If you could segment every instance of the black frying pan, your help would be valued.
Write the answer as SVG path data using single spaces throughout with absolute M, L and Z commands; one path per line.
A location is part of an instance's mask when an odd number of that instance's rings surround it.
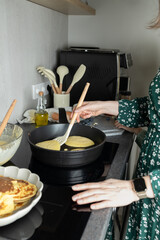
M 43 141 L 53 139 L 59 136 L 64 135 L 68 127 L 68 124 L 53 124 L 46 126 L 38 128 L 34 130 L 28 134 L 28 139 L 31 149 L 34 158 L 39 161 L 43 163 L 51 166 L 64 167 L 77 167 L 81 166 L 86 165 L 96 160 L 100 155 L 102 151 L 106 138 L 105 134 L 101 131 L 100 130 L 93 127 L 86 126 L 75 123 L 71 131 L 70 136 L 73 135 L 88 137 L 89 138 L 95 142 L 95 145 L 89 148 L 83 150 L 77 151 L 57 151 L 44 149 L 36 146 L 35 143 Z

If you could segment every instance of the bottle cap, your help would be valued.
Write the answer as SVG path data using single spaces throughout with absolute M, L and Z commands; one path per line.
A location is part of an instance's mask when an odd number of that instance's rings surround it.
M 43 91 L 40 91 L 39 94 L 39 96 L 43 96 Z

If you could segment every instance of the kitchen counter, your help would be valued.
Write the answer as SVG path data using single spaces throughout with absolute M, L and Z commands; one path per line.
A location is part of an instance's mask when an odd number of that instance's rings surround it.
M 133 134 L 130 133 L 126 131 L 123 131 L 125 132 L 121 135 L 107 137 L 107 141 L 120 144 L 117 150 L 117 151 L 110 168 L 108 172 L 107 177 L 106 179 L 111 178 L 122 179 L 124 175 L 126 168 L 126 164 L 128 161 L 133 142 Z M 112 208 L 107 208 L 109 209 L 105 209 L 94 211 L 92 211 L 89 220 L 86 225 L 85 229 L 82 236 L 81 240 L 104 240 L 112 213 Z
M 110 136 L 106 138 L 106 141 L 114 143 L 118 143 L 119 145 L 107 175 L 107 178 L 113 178 L 122 179 L 124 175 L 126 167 L 126 164 L 129 158 L 130 153 L 133 142 L 133 134 L 132 134 L 125 131 L 122 135 Z M 108 208 L 108 209 L 99 210 L 91 212 L 83 233 L 80 239 L 83 240 L 104 240 L 105 234 L 107 230 L 109 222 L 112 212 L 112 208 Z M 22 127 L 24 131 L 24 132 L 21 145 L 13 158 L 12 158 L 11 162 L 19 167 L 23 167 L 28 168 L 31 157 L 31 152 L 29 144 L 27 143 L 27 139 L 26 137 L 28 132 L 32 131 L 35 127 L 35 125 L 33 124 L 23 124 Z M 37 239 L 33 237 L 29 239 Z M 25 151 L 24 149 L 22 146 L 25 146 Z M 7 164 L 6 165 L 10 165 L 10 162 Z

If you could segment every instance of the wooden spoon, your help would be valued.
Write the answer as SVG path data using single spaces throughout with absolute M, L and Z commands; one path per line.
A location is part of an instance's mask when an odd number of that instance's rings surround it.
M 13 101 L 10 107 L 3 120 L 0 126 L 0 137 L 2 135 L 3 131 L 6 126 L 9 119 L 14 108 L 16 103 L 16 99 L 14 100 Z
M 62 65 L 58 67 L 57 70 L 56 69 L 58 76 L 59 74 L 59 78 L 60 82 L 59 85 L 60 95 L 62 92 L 62 88 L 63 80 L 65 76 L 66 75 L 70 72 L 69 71 L 68 67 L 67 67 L 63 65 Z

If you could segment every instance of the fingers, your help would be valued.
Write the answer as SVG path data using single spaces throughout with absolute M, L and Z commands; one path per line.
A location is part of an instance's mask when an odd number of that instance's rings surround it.
M 79 113 L 88 109 L 89 107 L 86 106 L 89 105 L 89 102 L 83 102 L 83 104 L 79 107 L 74 109 L 75 111 L 75 112 Z
M 82 204 L 86 204 L 100 201 L 104 200 L 108 200 L 113 196 L 119 191 L 119 188 L 114 188 L 114 191 L 113 190 L 113 188 L 105 188 L 101 187 L 103 188 L 96 188 L 88 189 L 84 191 L 77 194 L 73 196 L 72 195 L 72 200 L 76 202 L 81 205 Z
M 96 182 L 90 183 L 79 184 L 72 186 L 72 190 L 77 191 L 88 190 L 90 189 L 103 188 L 101 189 L 105 188 L 116 189 L 116 188 L 124 185 L 124 181 L 126 185 L 126 181 L 115 179 L 107 179 L 109 180 L 105 180 L 100 182 L 94 183 Z
M 95 116 L 95 110 L 96 112 L 95 107 L 96 109 L 95 105 L 96 106 L 95 102 L 85 102 L 82 104 L 83 105 L 75 109 L 75 112 L 78 113 L 80 117 L 85 118 L 83 119 L 90 118 L 91 116 Z
M 89 183 L 79 184 L 72 186 L 72 190 L 76 191 L 80 191 L 90 189 L 94 189 L 99 188 L 103 186 L 105 181 L 101 182 L 94 183 L 96 182 L 92 183 Z
M 97 194 L 94 194 L 90 196 L 88 196 L 84 198 L 77 199 L 76 203 L 80 205 L 87 204 L 97 202 L 99 202 L 105 200 L 109 200 L 107 195 L 103 194 L 99 194 L 101 193 Z
M 73 116 L 74 112 L 77 113 L 77 117 L 76 119 L 79 124 L 80 120 L 80 117 L 84 119 L 90 118 L 92 115 L 90 110 L 87 109 L 90 107 L 86 107 L 88 104 L 88 102 L 83 102 L 82 106 L 81 106 L 77 108 L 76 107 L 75 105 L 74 107 L 71 114 L 71 119 Z
M 77 194 L 72 197 L 73 202 L 74 201 L 77 201 L 78 199 L 82 199 L 92 196 L 100 194 L 103 194 L 105 192 L 101 189 L 100 189 L 96 188 L 98 189 L 93 189 L 82 192 Z
M 109 207 L 116 207 L 112 205 L 114 204 L 111 204 L 111 202 L 106 200 L 107 201 L 102 201 L 98 203 L 95 203 L 90 205 L 90 209 L 94 210 L 98 210 L 103 209 Z
M 115 126 L 118 128 L 122 128 L 125 127 L 116 120 L 115 122 Z
M 78 205 L 82 205 L 91 204 L 90 207 L 92 209 L 100 209 L 106 207 L 110 207 L 117 206 L 117 196 L 118 190 L 113 193 L 114 192 L 110 189 L 107 189 L 107 192 L 105 188 L 104 192 L 103 190 L 99 191 L 97 188 L 96 190 L 92 190 L 81 193 L 76 195 L 72 197 L 72 200 L 76 202 Z
M 71 113 L 70 118 L 71 120 L 75 111 L 75 106 Z M 80 121 L 80 115 L 78 113 L 76 119 L 79 124 Z

